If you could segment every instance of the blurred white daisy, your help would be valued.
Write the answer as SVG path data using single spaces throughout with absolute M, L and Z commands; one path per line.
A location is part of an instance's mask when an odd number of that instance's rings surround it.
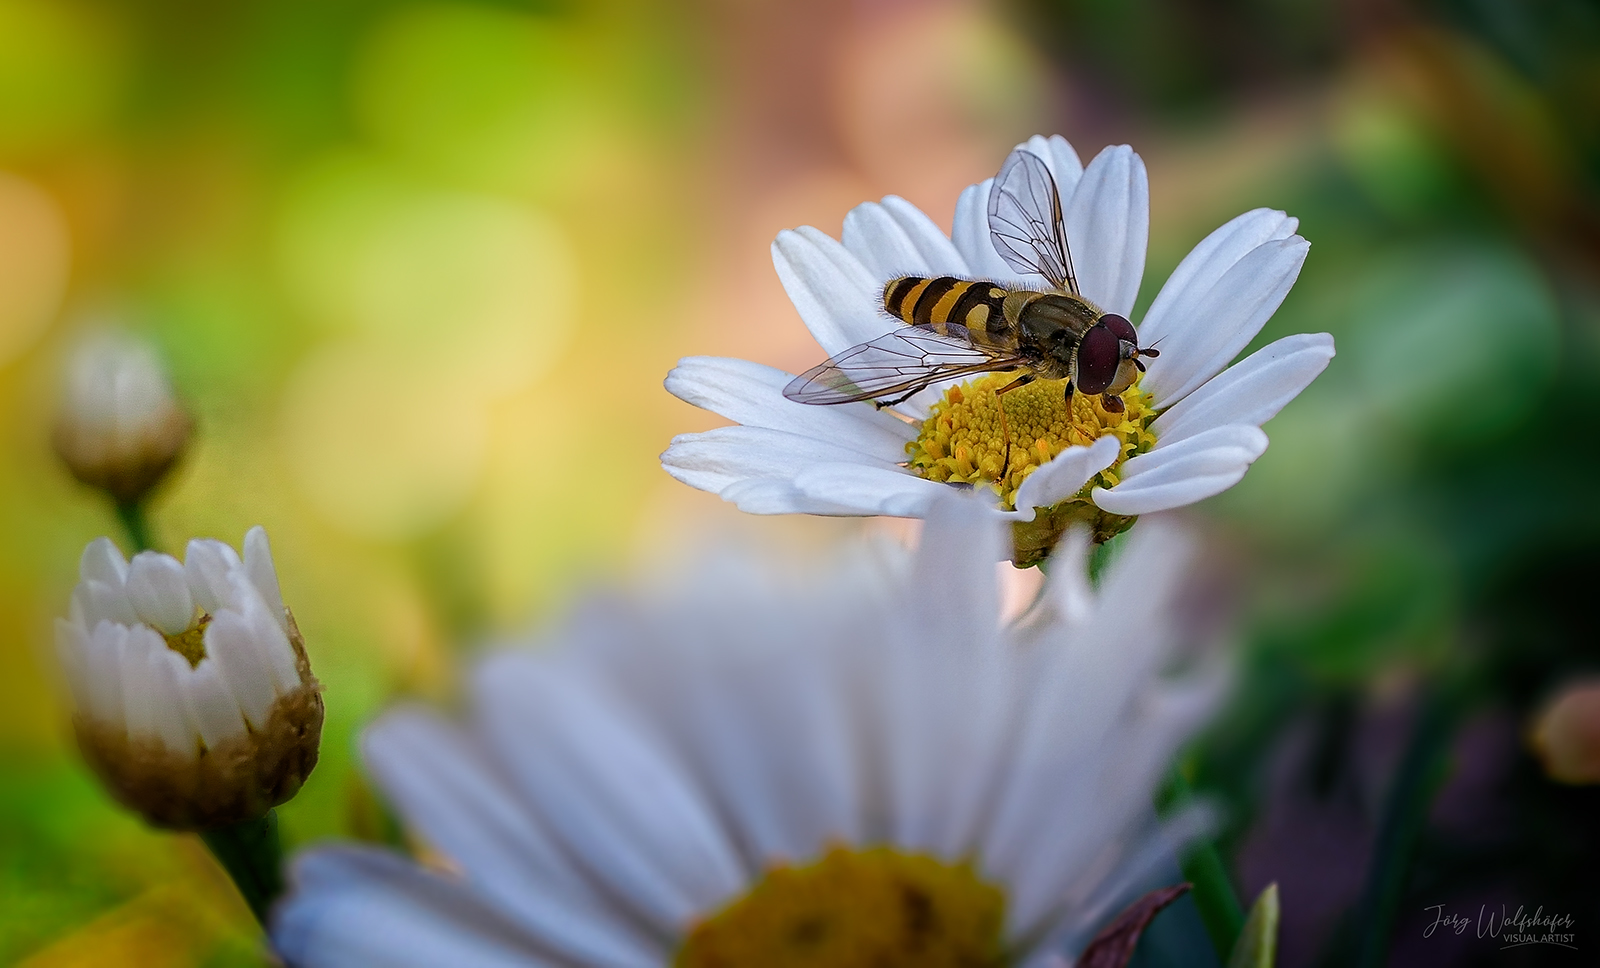
M 495 654 L 478 667 L 464 724 L 417 707 L 389 712 L 364 734 L 364 762 L 407 826 L 442 861 L 425 868 L 387 850 L 357 846 L 315 849 L 298 858 L 271 932 L 280 953 L 299 968 L 346 966 L 830 966 L 1058 965 L 1143 890 L 1176 870 L 1173 850 L 1198 821 L 1193 813 L 1161 824 L 1151 796 L 1177 748 L 1215 704 L 1220 675 L 1166 676 L 1177 634 L 1170 608 L 1187 543 L 1160 521 L 1134 535 L 1096 592 L 1086 580 L 1083 534 L 1022 620 L 1000 627 L 995 582 L 1003 529 L 971 499 L 951 496 L 932 507 L 921 548 L 913 557 L 858 556 L 817 586 L 761 578 L 742 557 L 693 574 L 675 599 L 600 602 L 581 612 L 542 649 Z
M 736 422 L 737 426 L 678 436 L 661 458 L 665 469 L 683 483 L 718 494 L 748 512 L 921 517 L 946 483 L 977 485 L 996 493 L 996 511 L 1015 524 L 1018 564 L 1042 558 L 1070 520 L 1086 521 L 1100 541 L 1126 528 L 1134 516 L 1194 503 L 1235 485 L 1268 445 L 1260 426 L 1305 388 L 1335 354 L 1331 335 L 1295 335 L 1277 341 L 1228 366 L 1275 312 L 1297 277 L 1308 249 L 1293 217 L 1262 208 L 1235 218 L 1208 236 L 1178 265 L 1137 327 L 1137 346 L 1159 350 L 1123 397 L 1125 410 L 1109 410 L 1084 392 L 1067 399 L 1058 380 L 1043 380 L 1005 395 L 1011 443 L 1000 435 L 993 393 L 1017 374 L 999 373 L 950 388 L 946 382 L 880 411 L 870 402 L 808 407 L 783 396 L 792 375 L 745 360 L 687 357 L 666 378 L 672 394 Z M 782 231 L 772 245 L 776 270 L 798 312 L 825 354 L 832 357 L 905 326 L 884 311 L 886 282 L 906 276 L 992 280 L 1006 289 L 1050 289 L 1041 275 L 1022 276 L 998 253 L 990 232 L 991 179 L 963 191 L 948 238 L 919 209 L 893 195 L 849 212 L 839 242 L 812 227 Z M 1065 139 L 1036 137 L 1018 147 L 1043 161 L 1059 189 L 1063 224 L 1080 295 L 1105 313 L 1130 318 L 1143 274 L 1149 223 L 1149 196 L 1144 164 L 1128 146 L 1105 148 L 1086 169 Z
M 67 618 L 57 620 L 57 649 L 75 706 L 74 725 L 83 755 L 118 799 L 156 825 L 187 829 L 208 828 L 258 817 L 296 793 L 316 762 L 323 715 L 320 687 L 312 675 L 298 628 L 284 604 L 265 531 L 255 526 L 245 536 L 243 557 L 223 542 L 198 538 L 189 543 L 184 562 L 154 551 L 141 552 L 129 562 L 108 538 L 96 538 L 84 551 Z

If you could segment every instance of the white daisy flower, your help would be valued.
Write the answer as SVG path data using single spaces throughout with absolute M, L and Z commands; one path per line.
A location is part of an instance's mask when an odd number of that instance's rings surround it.
M 258 526 L 246 533 L 243 558 L 228 545 L 208 538 L 190 541 L 184 562 L 154 551 L 141 552 L 129 562 L 107 537 L 96 538 L 84 551 L 67 618 L 56 622 L 58 652 L 75 705 L 74 724 L 83 755 L 118 799 L 158 826 L 198 830 L 258 817 L 295 794 L 316 762 L 323 715 L 319 684 L 312 675 L 298 628 L 283 602 L 265 531 Z
M 58 454 L 80 481 L 108 492 L 121 504 L 134 504 L 165 476 L 189 441 L 193 421 L 176 398 L 155 350 L 148 344 L 125 333 L 108 331 L 91 335 L 70 355 L 65 376 L 64 395 L 53 438 Z
M 869 399 L 838 406 L 807 406 L 785 397 L 791 374 L 739 359 L 687 357 L 665 379 L 672 394 L 736 422 L 737 426 L 678 436 L 661 458 L 668 474 L 755 513 L 922 516 L 946 483 L 976 485 L 997 492 L 997 513 L 1017 525 L 1015 560 L 1022 565 L 1043 558 L 1070 520 L 1087 521 L 1100 541 L 1128 527 L 1135 516 L 1194 503 L 1235 485 L 1268 444 L 1261 427 L 1325 368 L 1335 351 L 1329 334 L 1287 336 L 1228 366 L 1271 317 L 1296 279 L 1308 249 L 1293 217 L 1262 208 L 1236 217 L 1203 240 L 1177 267 L 1122 350 L 1126 375 L 1137 378 L 1117 399 L 1064 393 L 1064 379 L 1045 379 L 1004 394 L 1005 412 L 996 412 L 996 395 L 1024 366 L 951 387 L 947 380 L 880 411 Z M 913 319 L 911 308 L 923 294 L 935 315 L 961 307 L 954 288 L 938 307 L 939 285 L 896 292 L 888 284 L 905 278 L 991 280 L 996 319 L 1003 291 L 1058 289 L 1047 276 L 1073 277 L 1083 302 L 1127 323 L 1140 287 L 1148 238 L 1149 200 L 1144 164 L 1127 145 L 1104 149 L 1086 169 L 1064 138 L 1036 136 L 1017 148 L 1039 159 L 1059 190 L 1061 226 L 1069 243 L 1061 271 L 1022 275 L 1013 266 L 1051 260 L 999 255 L 991 230 L 992 178 L 963 191 L 948 238 L 921 211 L 895 195 L 850 211 L 839 242 L 812 227 L 782 231 L 772 245 L 776 270 L 803 321 L 829 357 L 910 329 L 884 309 L 891 302 Z M 1032 235 L 1041 248 L 1049 248 L 1048 225 Z M 1039 195 L 1039 219 L 1049 220 L 1048 195 Z
M 367 965 L 588 966 L 592 967 L 1059 965 L 1144 889 L 1175 875 L 1174 847 L 1199 822 L 1193 813 L 1161 825 L 1151 799 L 1176 749 L 1216 703 L 1220 675 L 1163 676 L 1178 634 L 1169 611 L 1187 543 L 1160 521 L 1134 535 L 1096 592 L 1087 583 L 1082 532 L 1027 616 L 1001 628 L 995 579 L 1004 530 L 970 499 L 951 496 L 932 506 L 921 550 L 913 557 L 857 556 L 817 586 L 759 578 L 744 558 L 693 574 L 678 600 L 605 601 L 579 613 L 543 650 L 498 653 L 477 668 L 465 723 L 414 706 L 387 713 L 363 737 L 365 764 L 407 826 L 442 861 L 425 868 L 386 850 L 356 846 L 315 849 L 299 857 L 271 928 L 279 952 L 299 968 Z

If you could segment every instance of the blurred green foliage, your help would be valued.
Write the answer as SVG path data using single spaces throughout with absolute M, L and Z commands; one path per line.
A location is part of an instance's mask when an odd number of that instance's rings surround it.
M 1275 443 L 1242 484 L 1211 503 L 1234 539 L 1250 638 L 1235 704 L 1193 755 L 1194 781 L 1228 805 L 1226 849 L 1238 856 L 1243 887 L 1258 891 L 1278 867 L 1299 880 L 1284 886 L 1284 964 L 1500 964 L 1498 951 L 1422 944 L 1430 903 L 1521 904 L 1571 912 L 1595 910 L 1600 797 L 1546 781 L 1521 742 L 1527 719 L 1563 681 L 1600 668 L 1600 637 L 1579 576 L 1600 568 L 1596 405 L 1600 378 L 1600 10 L 1576 0 L 1523 3 L 1496 0 L 1380 5 L 1035 1 L 1020 8 L 1093 100 L 1084 111 L 1124 110 L 1131 126 L 1202 129 L 1246 105 L 1317 104 L 1289 171 L 1275 170 L 1248 198 L 1296 214 L 1313 249 L 1299 284 L 1256 344 L 1298 331 L 1332 331 L 1340 352 L 1329 371 L 1266 429 Z

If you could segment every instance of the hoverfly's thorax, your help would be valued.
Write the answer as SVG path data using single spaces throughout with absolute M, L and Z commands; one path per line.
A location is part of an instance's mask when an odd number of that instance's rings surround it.
M 1008 298 L 1017 297 L 1017 326 L 1023 342 L 1036 347 L 1052 357 L 1066 359 L 1085 333 L 1095 324 L 1098 314 L 1094 308 L 1076 297 L 1058 293 L 1012 292 Z

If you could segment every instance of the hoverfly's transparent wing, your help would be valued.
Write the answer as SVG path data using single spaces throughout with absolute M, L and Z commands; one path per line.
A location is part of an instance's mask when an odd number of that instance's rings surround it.
M 860 344 L 797 376 L 783 390 L 784 397 L 804 404 L 829 405 L 886 398 L 885 404 L 894 403 L 934 383 L 954 377 L 1021 368 L 1027 361 L 1022 357 L 989 353 L 966 342 L 966 328 L 949 324 L 947 336 L 936 335 L 932 330 L 919 325 L 902 327 L 869 342 Z
M 1079 295 L 1066 236 L 1061 199 L 1054 179 L 1044 161 L 1031 152 L 1017 148 L 1008 158 L 993 182 L 989 198 L 988 216 L 991 239 L 998 254 L 1018 273 L 1042 275 L 1054 288 Z

